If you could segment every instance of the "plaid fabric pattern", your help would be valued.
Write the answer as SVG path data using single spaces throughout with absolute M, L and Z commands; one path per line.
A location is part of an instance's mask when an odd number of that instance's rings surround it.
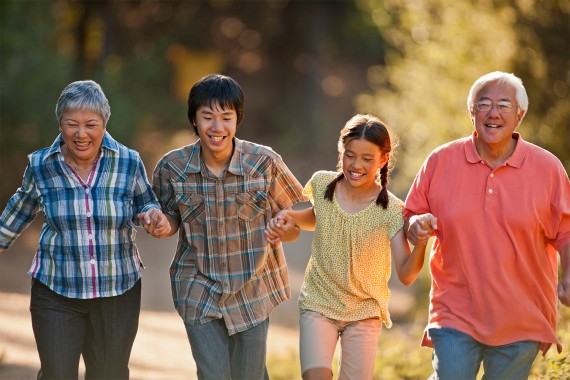
M 193 325 L 202 324 L 214 319 L 223 318 L 230 335 L 253 327 L 265 320 L 273 308 L 290 297 L 287 267 L 281 243 L 271 246 L 264 237 L 265 224 L 278 211 L 306 199 L 302 194 L 302 187 L 277 154 L 269 148 L 234 138 L 235 149 L 228 168 L 221 178 L 211 175 L 200 158 L 200 141 L 169 153 L 158 163 L 153 176 L 153 187 L 165 212 L 180 222 L 178 247 L 170 269 L 172 290 L 175 306 L 186 323 Z
M 102 144 L 102 152 L 86 183 L 64 162 L 60 146 L 63 142 L 60 134 L 49 148 L 45 148 L 30 154 L 22 185 L 10 199 L 0 218 L 0 247 L 6 249 L 33 220 L 39 212 L 43 213 L 44 221 L 39 240 L 39 244 L 29 274 L 57 293 L 66 297 L 86 299 L 115 296 L 123 293 L 132 287 L 140 277 L 141 261 L 134 241 L 136 232 L 133 225 L 138 224 L 137 213 L 160 207 L 147 178 L 143 164 L 137 152 L 124 146 L 105 133 Z

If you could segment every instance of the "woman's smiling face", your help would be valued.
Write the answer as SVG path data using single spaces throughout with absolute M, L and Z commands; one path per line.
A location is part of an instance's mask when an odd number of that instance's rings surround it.
M 63 140 L 68 153 L 78 164 L 86 163 L 90 163 L 95 160 L 98 155 L 106 129 L 105 123 L 103 117 L 96 112 L 86 109 L 69 112 L 65 112 L 61 117 L 59 129 L 62 135 Z

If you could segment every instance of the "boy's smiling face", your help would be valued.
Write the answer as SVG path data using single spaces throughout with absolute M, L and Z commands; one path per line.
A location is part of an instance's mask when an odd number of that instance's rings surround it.
M 233 109 L 225 109 L 221 107 L 219 103 L 215 102 L 210 105 L 203 105 L 199 107 L 196 113 L 196 126 L 201 143 L 201 148 L 204 153 L 216 156 L 231 156 L 233 148 L 233 139 L 236 133 L 237 127 L 237 112 Z

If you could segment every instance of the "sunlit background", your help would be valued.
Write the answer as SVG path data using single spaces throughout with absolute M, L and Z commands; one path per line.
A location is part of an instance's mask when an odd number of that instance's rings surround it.
M 511 72 L 522 78 L 529 95 L 530 108 L 519 130 L 524 138 L 553 152 L 570 170 L 570 2 L 561 0 L 355 0 L 351 1 L 223 0 L 197 1 L 61 1 L 1 0 L 0 9 L 0 210 L 21 183 L 28 153 L 51 144 L 58 133 L 54 107 L 61 90 L 71 81 L 90 78 L 100 83 L 110 101 L 112 113 L 107 130 L 121 142 L 139 151 L 150 174 L 160 156 L 195 139 L 186 117 L 187 94 L 194 82 L 208 73 L 221 73 L 234 77 L 245 91 L 245 118 L 237 133 L 238 137 L 274 147 L 303 185 L 315 170 L 336 168 L 338 131 L 354 113 L 373 113 L 388 123 L 399 142 L 389 189 L 404 200 L 415 174 L 430 151 L 442 143 L 471 134 L 472 128 L 465 102 L 471 85 L 480 75 L 497 70 Z M 420 326 L 400 331 L 398 325 L 381 337 L 384 352 L 379 352 L 378 378 L 424 378 L 429 371 L 429 350 L 417 347 L 425 319 L 429 274 L 425 267 L 420 280 L 406 295 L 417 301 L 396 316 L 400 322 Z M 302 240 L 288 251 L 303 251 L 302 259 L 291 258 L 293 288 L 298 287 L 308 255 L 311 235 L 304 235 Z M 299 365 L 295 356 L 290 362 L 272 358 L 273 378 L 295 378 L 286 371 Z M 11 273 L 16 246 L 0 259 L 1 273 Z M 25 267 L 17 280 L 0 275 L 0 291 L 10 288 L 15 280 L 26 284 Z M 544 361 L 534 375 L 555 378 L 549 361 Z M 6 353 L 0 352 L 0 377 L 7 361 Z M 295 301 L 290 301 L 283 311 L 295 314 Z M 553 362 L 569 362 L 568 356 L 553 356 Z M 34 251 L 24 253 L 26 268 Z M 38 237 L 32 234 L 30 248 Z M 400 334 L 410 335 L 407 342 Z

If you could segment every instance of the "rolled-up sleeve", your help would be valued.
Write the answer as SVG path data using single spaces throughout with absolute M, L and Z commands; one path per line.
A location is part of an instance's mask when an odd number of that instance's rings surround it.
M 160 205 L 156 196 L 153 191 L 152 187 L 149 182 L 143 162 L 137 154 L 136 161 L 136 177 L 134 181 L 135 186 L 133 199 L 134 211 L 135 211 L 132 219 L 135 224 L 140 225 L 137 216 L 140 212 L 145 212 L 153 208 L 161 209 Z
M 29 163 L 25 171 L 21 187 L 16 192 L 9 200 L 5 209 L 0 217 L 0 248 L 5 249 L 11 246 L 15 240 L 35 218 L 40 209 L 39 194 L 33 178 L 32 170 Z
M 153 173 L 153 190 L 156 195 L 164 213 L 179 221 L 180 217 L 173 189 L 169 179 L 169 172 L 165 166 L 165 160 L 160 160 Z

